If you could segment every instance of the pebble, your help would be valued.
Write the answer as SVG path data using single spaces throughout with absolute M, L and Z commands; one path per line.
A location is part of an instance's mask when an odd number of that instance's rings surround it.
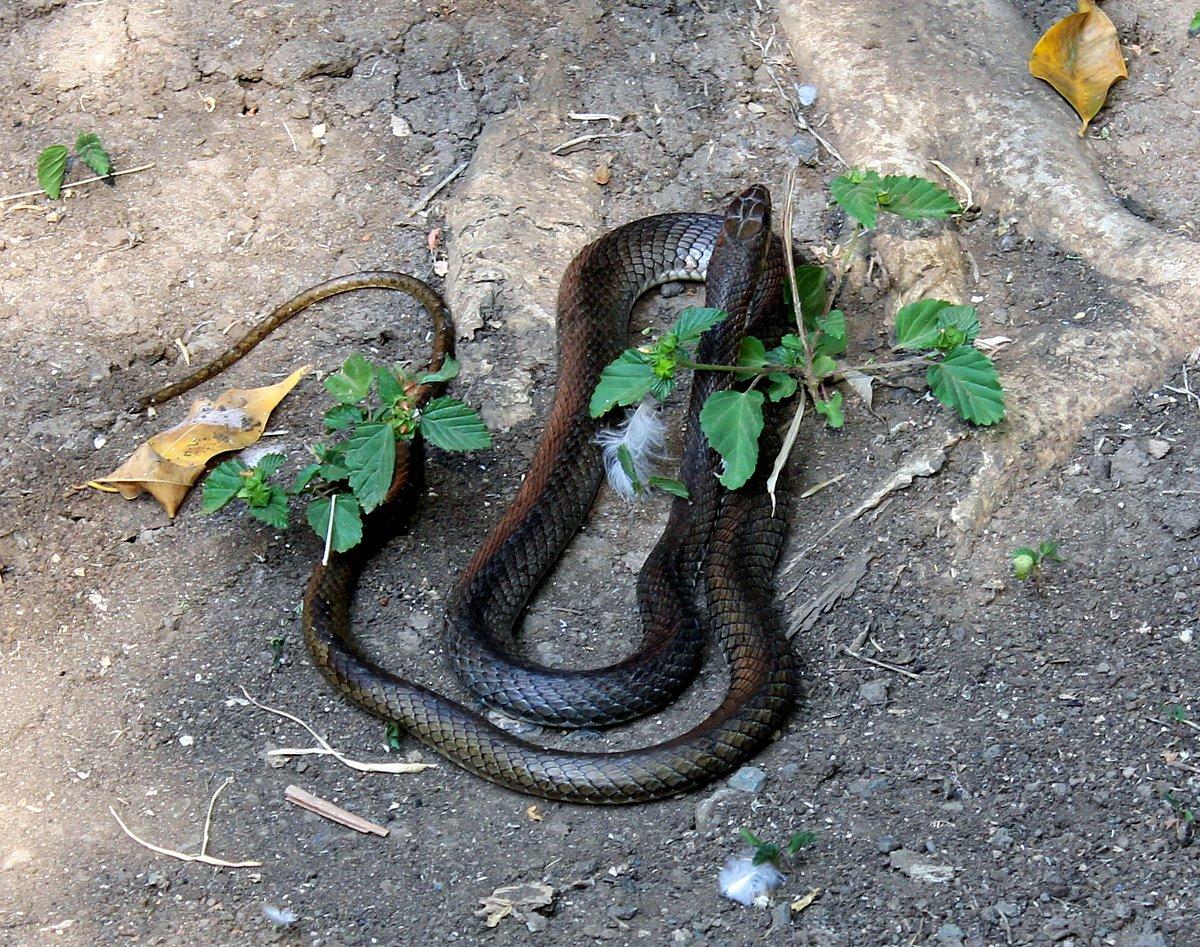
M 901 843 L 894 837 L 890 835 L 882 835 L 875 839 L 875 844 L 880 853 L 889 854 L 901 848 Z
M 699 831 L 705 831 L 716 823 L 715 808 L 728 799 L 737 797 L 739 793 L 737 789 L 724 787 L 717 790 L 697 803 L 694 811 L 693 820 L 695 828 Z
M 888 685 L 886 681 L 881 679 L 865 682 L 859 689 L 859 698 L 872 705 L 879 706 L 885 705 L 888 700 Z
M 938 944 L 942 947 L 963 947 L 963 943 L 964 933 L 958 925 L 951 923 L 940 926 L 935 934 Z
M 818 89 L 816 85 L 807 83 L 796 86 L 797 97 L 800 105 L 805 108 L 810 107 L 816 102 L 818 95 Z
M 751 793 L 758 793 L 764 786 L 767 780 L 767 773 L 758 767 L 746 766 L 740 769 L 728 779 L 728 786 L 733 789 Z

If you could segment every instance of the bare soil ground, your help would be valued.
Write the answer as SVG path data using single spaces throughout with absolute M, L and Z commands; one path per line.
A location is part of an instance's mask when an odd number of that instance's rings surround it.
M 482 128 L 537 98 L 583 132 L 613 133 L 570 152 L 607 225 L 662 210 L 715 209 L 752 180 L 781 188 L 789 167 L 802 163 L 797 241 L 825 246 L 840 233 L 824 187 L 839 166 L 794 120 L 796 108 L 819 128 L 822 101 L 801 108 L 791 72 L 767 3 L 549 4 L 183 3 L 18 1 L 0 10 L 4 194 L 28 189 L 37 152 L 84 130 L 100 133 L 121 168 L 153 161 L 155 169 L 59 201 L 8 202 L 0 223 L 0 877 L 0 940 L 14 944 L 776 943 L 948 947 L 1025 944 L 1185 947 L 1200 944 L 1198 856 L 1181 809 L 1200 810 L 1200 732 L 1171 714 L 1200 718 L 1196 574 L 1200 566 L 1200 402 L 1163 387 L 1091 427 L 1065 468 L 1034 478 L 979 536 L 957 536 L 947 514 L 965 488 L 980 442 L 912 384 L 880 388 L 872 409 L 852 403 L 845 432 L 803 428 L 779 588 L 805 672 L 804 697 L 783 734 L 755 763 L 767 776 L 757 793 L 724 787 L 647 807 L 599 810 L 539 803 L 488 785 L 446 764 L 412 776 L 359 775 L 317 756 L 276 769 L 265 750 L 308 743 L 300 729 L 239 702 L 241 690 L 310 721 L 353 757 L 384 758 L 384 727 L 335 698 L 310 664 L 298 634 L 297 601 L 318 542 L 227 514 L 202 519 L 194 497 L 172 523 L 154 506 L 74 488 L 113 467 L 160 423 L 125 412 L 135 396 L 183 373 L 178 338 L 197 361 L 215 354 L 259 312 L 327 276 L 375 266 L 433 275 L 428 243 L 462 181 L 413 214 L 433 186 L 475 153 Z M 554 349 L 509 330 L 502 295 L 493 317 L 463 343 L 461 396 L 487 409 L 498 429 L 493 452 L 430 459 L 430 498 L 419 526 L 374 565 L 357 606 L 364 635 L 381 661 L 451 692 L 439 653 L 440 607 L 460 568 L 516 489 L 554 383 Z M 1188 45 L 1180 4 L 1107 4 L 1131 50 L 1131 71 L 1091 138 L 1116 191 L 1147 215 L 1194 234 L 1200 131 L 1195 109 L 1198 45 Z M 663 502 L 627 509 L 606 496 L 525 622 L 529 650 L 557 662 L 597 663 L 620 654 L 633 636 L 633 578 L 666 513 Z M 1077 261 L 985 212 L 956 225 L 978 271 L 970 283 L 988 335 L 1009 335 L 1053 370 L 1071 355 L 1045 344 L 1045 327 L 1132 318 Z M 422 362 L 428 329 L 417 310 L 367 294 L 308 313 L 211 387 L 260 385 L 307 361 L 331 371 L 353 350 Z M 818 833 L 771 908 L 742 908 L 718 897 L 714 877 L 744 825 L 774 840 L 800 829 Z M 618 733 L 538 737 L 587 748 L 636 744 L 681 729 L 717 702 L 725 681 L 717 655 L 678 707 Z M 108 807 L 156 843 L 195 851 L 210 794 L 231 776 L 213 819 L 212 852 L 263 866 L 227 872 L 157 857 L 123 836 Z M 876 269 L 843 300 L 858 353 L 887 351 L 887 277 Z M 552 913 L 486 927 L 472 912 L 497 886 L 543 880 L 557 891 Z M 310 379 L 283 404 L 271 425 L 293 468 L 319 430 L 321 391 Z M 389 827 L 386 840 L 341 829 L 282 801 L 292 782 Z M 1010 549 L 1059 538 L 1065 560 L 1033 587 L 1009 578 Z M 941 466 L 851 522 L 845 517 L 895 471 L 920 456 Z M 661 325 L 692 292 L 649 301 L 639 318 Z M 1039 29 L 1066 11 L 1059 3 L 1022 4 Z M 567 112 L 618 114 L 618 122 L 572 122 Z M 788 901 L 817 887 L 822 893 L 800 913 Z M 545 246 L 509 246 L 536 266 Z M 296 912 L 292 925 L 273 923 L 265 907 Z M 904 675 L 846 655 L 849 645 Z M 845 476 L 805 500 L 804 489 Z

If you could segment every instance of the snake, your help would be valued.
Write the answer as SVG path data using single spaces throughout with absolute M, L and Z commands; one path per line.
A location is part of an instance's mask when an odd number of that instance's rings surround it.
M 699 411 L 709 394 L 734 382 L 729 373 L 697 372 L 689 400 L 680 475 L 690 496 L 674 499 L 668 524 L 638 577 L 638 595 L 644 638 L 631 655 L 608 667 L 581 671 L 546 668 L 517 656 L 510 642 L 524 607 L 587 517 L 603 479 L 603 464 L 587 405 L 602 372 L 626 348 L 632 309 L 644 292 L 670 281 L 705 281 L 706 304 L 730 314 L 700 339 L 697 361 L 735 364 L 742 338 L 750 331 L 769 331 L 781 304 L 783 250 L 771 231 L 770 195 L 757 184 L 736 197 L 725 214 L 663 213 L 617 227 L 586 246 L 570 263 L 560 284 L 556 327 L 558 371 L 554 399 L 533 459 L 514 500 L 461 574 L 446 606 L 445 648 L 449 667 L 479 703 L 505 714 L 557 727 L 606 726 L 650 713 L 668 703 L 694 676 L 706 630 L 724 652 L 730 678 L 725 697 L 702 721 L 677 737 L 636 749 L 589 752 L 548 748 L 521 738 L 474 709 L 406 679 L 366 657 L 352 633 L 352 602 L 365 564 L 407 526 L 424 487 L 424 446 L 419 436 L 399 443 L 393 481 L 382 506 L 366 518 L 362 542 L 315 565 L 303 597 L 302 626 L 312 661 L 329 683 L 358 707 L 397 726 L 455 764 L 502 787 L 552 800 L 592 804 L 634 804 L 687 792 L 730 772 L 765 746 L 782 726 L 794 700 L 796 664 L 773 607 L 772 577 L 785 526 L 766 491 L 767 465 L 761 461 L 744 487 L 731 492 L 718 485 L 721 461 L 700 430 Z M 453 350 L 453 326 L 439 293 L 413 275 L 369 270 L 320 283 L 280 306 L 225 353 L 187 378 L 141 399 L 143 405 L 160 404 L 221 372 L 297 313 L 328 297 L 367 287 L 402 291 L 421 304 L 434 324 L 429 370 L 435 374 Z M 408 393 L 418 412 L 445 384 L 429 380 Z M 768 423 L 760 447 L 764 458 L 778 438 Z

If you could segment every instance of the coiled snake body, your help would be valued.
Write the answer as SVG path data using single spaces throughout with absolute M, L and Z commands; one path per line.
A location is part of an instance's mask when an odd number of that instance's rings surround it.
M 699 432 L 698 412 L 706 396 L 730 380 L 719 373 L 699 373 L 693 386 L 681 473 L 692 500 L 675 500 L 670 521 L 639 577 L 638 595 L 644 630 L 640 646 L 611 668 L 562 672 L 532 664 L 510 652 L 508 642 L 523 607 L 588 514 L 604 472 L 587 403 L 603 368 L 625 349 L 631 308 L 643 292 L 666 281 L 707 279 L 708 305 L 726 309 L 731 316 L 701 339 L 699 361 L 730 364 L 748 330 L 769 331 L 779 306 L 783 263 L 779 241 L 771 236 L 769 194 L 759 185 L 737 197 L 726 215 L 670 214 L 641 219 L 610 232 L 581 251 L 561 281 L 557 329 L 559 370 L 554 403 L 529 471 L 508 511 L 464 571 L 448 604 L 446 643 L 450 666 L 477 699 L 506 713 L 555 726 L 602 726 L 648 713 L 672 698 L 694 673 L 704 626 L 714 634 L 729 661 L 730 685 L 724 700 L 701 723 L 674 739 L 649 747 L 601 754 L 542 748 L 503 731 L 479 714 L 370 662 L 356 646 L 351 629 L 351 602 L 364 564 L 402 527 L 422 489 L 423 449 L 419 439 L 400 445 L 391 492 L 382 507 L 366 519 L 363 543 L 315 567 L 304 598 L 303 626 L 314 662 L 330 682 L 358 706 L 400 727 L 453 762 L 497 784 L 545 798 L 584 803 L 628 803 L 659 798 L 692 789 L 736 767 L 763 746 L 781 725 L 792 702 L 794 669 L 790 650 L 773 616 L 770 575 L 782 541 L 783 523 L 766 498 L 764 463 L 742 490 L 727 492 L 716 483 L 720 461 Z M 329 281 L 287 302 L 221 358 L 183 381 L 143 400 L 155 404 L 217 374 L 288 318 L 322 298 L 366 285 L 403 290 L 422 302 L 434 321 L 433 370 L 451 349 L 453 335 L 441 300 L 430 287 L 404 274 L 368 273 Z M 421 406 L 437 386 L 431 383 L 412 393 Z M 769 424 L 761 456 L 772 457 Z

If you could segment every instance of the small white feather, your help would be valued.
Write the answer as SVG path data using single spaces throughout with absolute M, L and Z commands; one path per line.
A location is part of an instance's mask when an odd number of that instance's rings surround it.
M 743 905 L 751 905 L 777 887 L 783 882 L 784 876 L 773 864 L 766 862 L 755 866 L 751 857 L 738 857 L 730 856 L 718 876 L 719 889 L 722 895 Z
M 644 401 L 619 426 L 599 431 L 594 441 L 602 447 L 607 479 L 614 491 L 629 501 L 635 497 L 634 485 L 620 462 L 619 451 L 622 446 L 628 450 L 636 477 L 643 485 L 656 473 L 659 464 L 666 456 L 664 443 L 665 427 L 657 408 L 651 401 Z
M 294 923 L 299 919 L 299 915 L 295 911 L 288 908 L 278 908 L 265 902 L 261 904 L 262 914 L 272 923 L 281 926 L 288 926 Z

